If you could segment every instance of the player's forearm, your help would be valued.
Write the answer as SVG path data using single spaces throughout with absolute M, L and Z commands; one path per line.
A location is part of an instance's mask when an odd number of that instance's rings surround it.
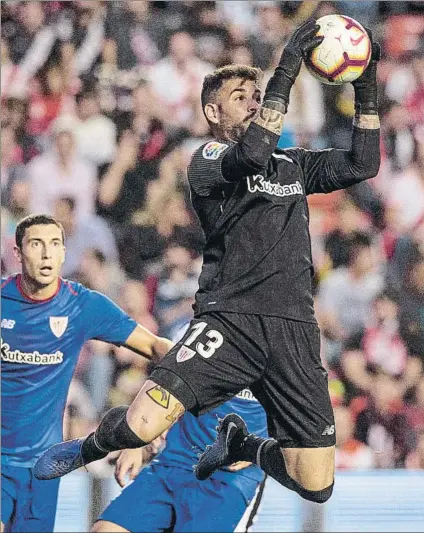
M 363 76 L 353 83 L 355 94 L 355 115 L 353 123 L 352 146 L 351 150 L 347 154 L 345 164 L 339 180 L 342 187 L 345 187 L 373 177 L 378 173 L 380 162 L 380 123 L 378 113 L 378 90 L 376 78 L 377 62 L 379 55 L 379 49 L 374 51 L 376 57 L 371 60 L 370 64 Z
M 280 88 L 281 93 L 269 93 L 269 84 L 276 78 L 280 81 L 276 73 L 271 79 L 264 96 L 263 103 L 259 110 L 258 115 L 249 127 L 239 145 L 242 159 L 247 162 L 251 170 L 258 170 L 263 169 L 267 165 L 270 158 L 277 146 L 283 128 L 284 116 L 287 111 L 288 99 L 288 95 L 283 97 L 283 89 Z M 284 89 L 288 91 L 291 89 Z
M 275 133 L 278 129 L 281 133 L 283 121 L 283 114 L 275 110 L 262 106 L 260 110 L 260 117 L 250 124 L 243 138 L 235 145 L 230 149 L 223 159 L 221 169 L 223 177 L 228 181 L 238 181 L 248 175 L 256 174 L 266 167 L 271 156 L 277 146 L 280 134 Z
M 264 100 L 257 117 L 249 126 L 245 134 L 241 140 L 229 150 L 223 159 L 222 164 L 222 173 L 225 179 L 229 181 L 237 181 L 248 175 L 257 173 L 267 166 L 269 159 L 276 148 L 282 131 L 284 116 L 286 112 L 286 105 L 280 100 L 276 98 L 272 99 L 265 93 Z
M 360 115 L 355 119 L 354 124 L 352 138 L 352 147 L 349 153 L 350 158 L 348 164 L 350 173 L 356 181 L 360 181 L 374 177 L 377 175 L 380 165 L 380 128 L 378 115 L 369 116 L 367 115 Z
M 358 79 L 353 82 L 355 97 L 355 117 L 353 123 L 352 149 L 349 153 L 350 159 L 348 162 L 350 176 L 347 176 L 347 180 L 355 179 L 354 183 L 375 176 L 379 170 L 380 160 L 380 123 L 378 113 L 378 96 L 377 73 L 377 64 L 380 58 L 380 47 L 378 43 L 373 43 L 371 39 L 371 47 L 372 51 L 371 60 L 366 70 Z
M 346 150 L 334 149 L 326 151 L 316 152 L 311 152 L 311 159 L 308 165 L 308 172 L 314 176 L 309 179 L 313 185 L 309 185 L 309 189 L 313 192 L 329 192 L 346 188 L 370 178 L 375 177 L 378 172 L 380 163 L 380 129 L 366 128 L 354 126 L 352 137 L 352 147 L 350 151 Z M 314 157 L 312 154 L 316 154 L 318 158 Z
M 349 185 L 377 176 L 380 164 L 380 132 L 378 115 L 372 116 L 360 116 L 357 120 L 355 118 L 352 136 L 352 149 L 347 153 L 344 172 L 342 170 L 339 182 L 343 184 L 348 181 Z M 372 127 L 363 127 L 367 124 Z
M 141 325 L 138 325 L 125 342 L 125 346 L 151 360 L 155 361 L 159 360 L 173 347 L 174 343 L 166 338 L 156 336 Z
M 174 345 L 175 344 L 171 341 L 165 338 L 161 337 L 157 337 L 154 343 L 153 348 L 153 359 L 155 360 L 159 360 L 163 358 Z

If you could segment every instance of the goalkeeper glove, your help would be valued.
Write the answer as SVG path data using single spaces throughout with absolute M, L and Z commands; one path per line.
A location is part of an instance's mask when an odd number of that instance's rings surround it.
M 316 47 L 323 41 L 324 37 L 315 35 L 320 28 L 313 19 L 311 19 L 299 27 L 293 34 L 288 41 L 283 51 L 279 64 L 276 69 L 274 74 L 269 81 L 265 91 L 264 100 L 274 100 L 282 102 L 286 111 L 289 101 L 289 96 L 291 88 L 299 73 L 303 59 Z
M 368 34 L 371 42 L 371 58 L 369 64 L 361 76 L 352 82 L 355 94 L 355 111 L 356 115 L 378 115 L 378 98 L 377 75 L 377 63 L 381 57 L 381 51 L 379 43 L 373 41 L 371 29 L 365 28 Z

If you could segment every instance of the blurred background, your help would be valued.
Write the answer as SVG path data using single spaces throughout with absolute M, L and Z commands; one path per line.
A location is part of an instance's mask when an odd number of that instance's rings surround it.
M 140 323 L 159 335 L 178 340 L 192 316 L 192 305 L 202 262 L 203 234 L 190 204 L 186 171 L 192 152 L 211 137 L 200 106 L 200 91 L 204 75 L 229 62 L 261 66 L 268 80 L 293 29 L 306 18 L 341 12 L 371 28 L 384 53 L 378 69 L 382 139 L 382 164 L 377 178 L 344 191 L 309 197 L 317 316 L 322 332 L 322 359 L 328 370 L 337 426 L 337 463 L 341 488 L 358 492 L 374 521 L 371 531 L 388 530 L 393 521 L 376 521 L 375 512 L 394 508 L 390 502 L 370 504 L 369 498 L 383 494 L 389 485 L 407 492 L 421 487 L 421 505 L 401 515 L 402 527 L 423 531 L 424 445 L 424 2 L 336 1 L 87 1 L 1 1 L 1 191 L 2 195 L 1 274 L 14 273 L 19 267 L 13 258 L 14 230 L 20 218 L 34 212 L 52 213 L 65 227 L 67 254 L 63 275 L 108 295 Z M 82 436 L 95 427 L 106 409 L 131 402 L 149 372 L 147 361 L 123 348 L 114 348 L 93 340 L 84 347 L 70 391 L 65 422 L 65 438 Z M 336 87 L 321 85 L 303 68 L 294 88 L 279 147 L 349 148 L 353 113 L 353 90 L 349 84 Z M 68 476 L 62 484 L 57 531 L 87 531 L 89 522 L 117 490 L 111 479 L 114 458 L 93 464 L 90 476 Z M 281 531 L 342 530 L 341 510 L 346 501 L 335 496 L 328 504 L 339 510 L 330 521 L 323 510 L 312 513 L 292 501 L 289 492 L 270 483 L 263 513 L 252 530 Z M 363 481 L 353 482 L 352 471 Z M 414 501 L 412 492 L 405 501 Z

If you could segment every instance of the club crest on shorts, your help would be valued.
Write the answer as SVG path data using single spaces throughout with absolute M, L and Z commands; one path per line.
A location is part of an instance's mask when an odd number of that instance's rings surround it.
M 215 160 L 217 160 L 222 152 L 229 147 L 228 146 L 228 145 L 220 143 L 216 141 L 211 141 L 204 146 L 202 153 L 204 159 Z
M 178 351 L 176 357 L 176 361 L 180 363 L 188 360 L 192 358 L 196 353 L 195 351 L 183 345 Z
M 53 317 L 49 317 L 49 320 L 50 328 L 54 335 L 58 338 L 60 338 L 64 333 L 67 327 L 68 323 L 68 317 L 55 317 L 51 316 Z

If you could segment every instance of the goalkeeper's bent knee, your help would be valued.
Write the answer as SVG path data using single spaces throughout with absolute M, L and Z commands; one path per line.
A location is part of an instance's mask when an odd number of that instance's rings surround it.
M 324 503 L 332 496 L 334 485 L 334 481 L 330 486 L 318 491 L 311 491 L 304 488 L 296 482 L 294 481 L 298 487 L 293 489 L 302 497 L 307 500 L 317 503 Z
M 334 486 L 334 482 L 329 486 L 321 490 L 315 491 L 309 490 L 305 488 L 292 478 L 288 473 L 283 455 L 280 450 L 280 446 L 276 440 L 272 439 L 265 439 L 251 434 L 244 440 L 241 459 L 250 461 L 256 464 L 268 475 L 287 488 L 296 492 L 304 499 L 317 503 L 324 503 L 331 497 Z

